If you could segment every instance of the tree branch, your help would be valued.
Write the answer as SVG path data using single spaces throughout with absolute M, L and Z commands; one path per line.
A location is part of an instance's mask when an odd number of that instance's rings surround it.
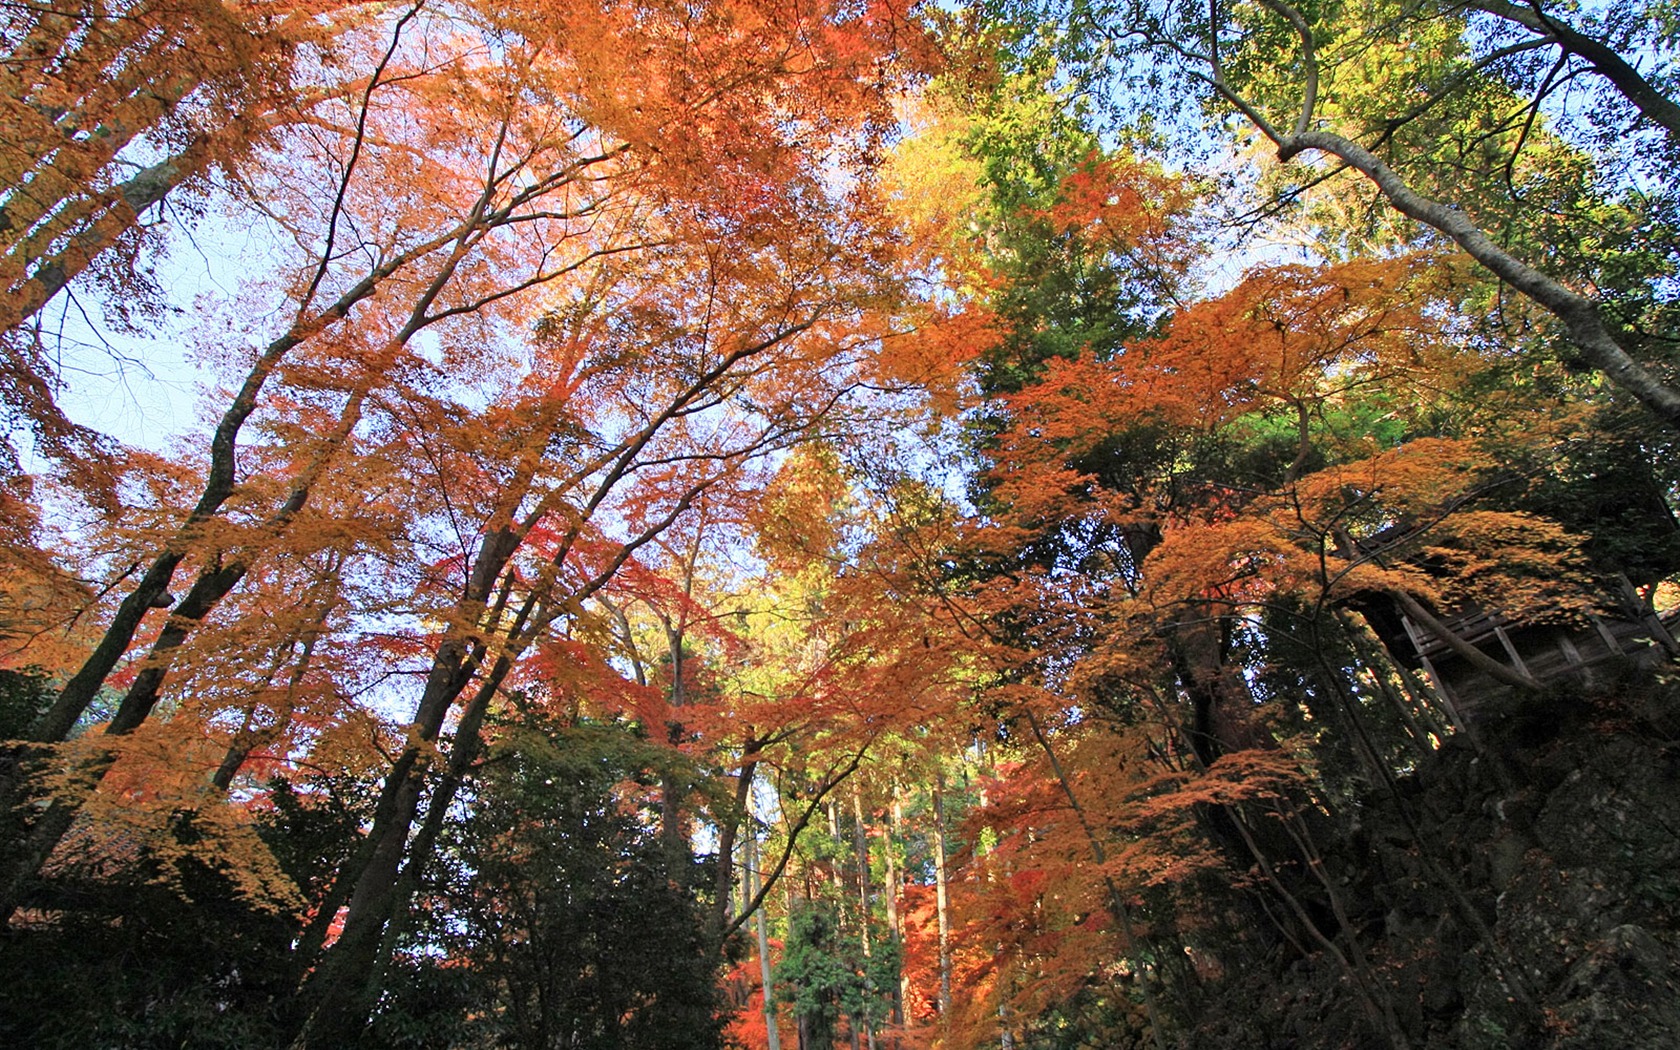
M 1661 91 L 1605 42 L 1581 32 L 1543 9 L 1538 0 L 1530 0 L 1526 7 L 1504 0 L 1467 0 L 1466 7 L 1518 24 L 1535 33 L 1552 37 L 1562 50 L 1585 59 L 1602 76 L 1613 84 L 1643 116 L 1664 129 L 1672 140 L 1680 141 L 1680 106 Z
M 1494 241 L 1458 207 L 1422 196 L 1378 156 L 1351 139 L 1326 131 L 1306 131 L 1279 142 L 1278 157 L 1285 163 L 1306 150 L 1317 150 L 1332 155 L 1365 174 L 1398 211 L 1448 236 L 1483 266 L 1561 320 L 1583 357 L 1670 426 L 1680 430 L 1680 392 L 1643 367 L 1626 352 L 1591 300 L 1516 257 Z

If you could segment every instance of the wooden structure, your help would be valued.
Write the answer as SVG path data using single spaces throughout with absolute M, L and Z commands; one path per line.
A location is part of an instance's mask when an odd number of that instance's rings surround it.
M 1651 665 L 1680 654 L 1675 628 L 1680 627 L 1680 608 L 1661 615 L 1650 612 L 1626 578 L 1618 578 L 1602 608 L 1581 621 L 1515 621 L 1495 610 L 1472 605 L 1437 616 L 1435 625 L 1422 624 L 1391 597 L 1367 594 L 1352 605 L 1363 614 L 1396 662 L 1425 672 L 1439 691 L 1468 719 L 1474 721 L 1483 699 L 1511 687 L 1464 651 L 1468 647 L 1522 677 L 1544 686 L 1570 681 L 1588 685 L 1603 681 L 1630 661 Z

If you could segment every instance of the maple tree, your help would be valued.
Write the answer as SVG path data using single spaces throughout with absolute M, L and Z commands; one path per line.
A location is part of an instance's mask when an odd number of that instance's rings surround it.
M 1340 176 L 1356 172 L 1387 206 L 1461 248 L 1506 287 L 1552 317 L 1580 360 L 1603 373 L 1671 427 L 1680 408 L 1663 344 L 1646 336 L 1664 326 L 1662 275 L 1672 272 L 1672 202 L 1667 190 L 1647 194 L 1637 185 L 1673 159 L 1674 106 L 1664 76 L 1637 70 L 1641 48 L 1667 54 L 1660 4 L 1638 15 L 1630 4 L 1582 13 L 1545 4 L 1429 3 L 1294 4 L 1261 0 L 1254 3 L 1136 3 L 1095 6 L 1027 5 L 1030 18 L 1052 18 L 1069 26 L 1069 57 L 1099 78 L 1113 72 L 1133 85 L 1164 84 L 1162 68 L 1176 70 L 1166 98 L 1233 114 L 1277 151 L 1277 163 L 1299 167 L 1275 180 L 1284 209 L 1329 182 L 1337 193 L 1359 196 Z M 1347 222 L 1335 220 L 1335 205 L 1317 212 L 1332 237 L 1363 239 L 1375 224 L 1408 241 L 1415 233 L 1365 219 L 1372 209 L 1352 200 Z M 1553 106 L 1552 95 L 1574 83 L 1594 98 L 1577 108 Z M 1626 150 L 1611 127 L 1625 128 L 1639 146 Z
M 308 3 L 229 6 L 215 0 L 131 4 L 53 2 L 19 5 L 9 12 L 4 31 L 4 177 L 9 188 L 0 207 L 1 280 L 7 296 L 0 317 L 8 411 L 26 419 L 40 448 L 93 474 L 84 481 L 96 493 L 109 484 L 99 469 L 106 457 L 96 434 L 74 424 L 56 404 L 50 335 L 39 325 L 29 326 L 45 305 L 85 272 L 124 323 L 137 324 L 158 308 L 158 287 L 145 258 L 157 240 L 147 236 L 148 218 L 217 171 L 230 171 L 277 128 L 302 119 L 311 105 L 353 95 L 360 85 L 325 78 L 300 99 L 293 88 L 293 73 L 301 53 L 332 48 L 340 35 L 368 20 L 360 4 Z
M 196 482 L 189 467 L 156 476 L 155 532 L 125 524 L 124 545 L 149 566 L 119 604 L 92 652 L 27 734 L 43 745 L 63 739 L 109 681 L 124 690 L 113 717 L 86 747 L 27 749 L 10 775 L 12 793 L 37 790 L 21 774 L 65 762 L 70 780 L 12 836 L 9 911 L 77 818 L 107 820 L 137 782 L 153 811 L 224 812 L 203 791 L 228 791 L 248 764 L 289 766 L 318 747 L 328 765 L 379 769 L 377 728 L 354 757 L 338 749 L 370 723 L 344 700 L 379 660 L 429 662 L 405 746 L 392 753 L 368 833 L 317 904 L 303 964 L 306 1037 L 337 1045 L 378 986 L 385 931 L 406 908 L 454 797 L 478 755 L 478 728 L 523 656 L 572 623 L 642 547 L 715 494 L 753 481 L 752 462 L 797 439 L 863 375 L 892 303 L 884 266 L 893 238 L 875 217 L 864 164 L 881 114 L 878 60 L 869 35 L 896 31 L 890 10 L 858 19 L 731 7 L 673 20 L 657 9 L 578 11 L 560 28 L 529 12 L 416 7 L 370 21 L 337 60 L 366 47 L 362 89 L 345 110 L 325 101 L 284 147 L 292 164 L 254 163 L 241 172 L 243 187 L 303 252 L 283 287 L 293 320 L 259 352 L 221 419 Z M 225 754 L 209 784 L 168 756 L 183 733 Z M 497 367 L 460 371 L 478 348 L 495 348 Z M 830 185 L 835 165 L 851 165 L 864 179 L 848 188 Z M 605 40 L 641 42 L 604 67 Z M 535 328 L 528 347 L 503 341 L 505 326 Z M 178 603 L 166 591 L 179 571 L 193 581 Z M 165 721 L 151 717 L 168 691 L 180 690 Z M 136 642 L 150 651 L 142 664 L 123 666 Z M 312 596 L 299 607 L 281 597 L 295 587 Z M 788 110 L 793 78 L 802 87 L 798 112 Z M 160 625 L 146 611 L 173 606 Z
M 1403 796 L 1414 769 L 1437 767 L 1442 734 L 1460 733 L 1479 758 L 1520 777 L 1507 763 L 1527 745 L 1508 737 L 1511 716 L 1464 710 L 1395 663 L 1344 607 L 1375 608 L 1384 594 L 1449 643 L 1454 631 L 1428 610 L 1497 605 L 1539 618 L 1583 613 L 1587 569 L 1557 525 L 1528 515 L 1558 510 L 1545 500 L 1519 512 L 1506 500 L 1526 484 L 1520 470 L 1562 474 L 1553 455 L 1575 432 L 1592 441 L 1591 405 L 1571 404 L 1566 384 L 1511 382 L 1498 344 L 1468 340 L 1455 318 L 1461 277 L 1388 295 L 1406 263 L 1393 257 L 1353 266 L 1255 272 L 1233 292 L 1180 312 L 1163 337 L 1133 337 L 1106 361 L 1101 353 L 1041 368 L 1044 382 L 1013 397 L 997 447 L 993 552 L 1004 555 L 1005 572 L 988 588 L 1011 612 L 974 617 L 1016 626 L 1029 671 L 1069 697 L 1033 719 L 1056 730 L 1058 709 L 1073 712 L 1072 735 L 1111 717 L 1135 729 L 1128 751 L 1183 770 L 1202 863 L 1246 869 L 1272 899 L 1252 919 L 1277 929 L 1292 952 L 1322 960 L 1346 981 L 1363 1039 L 1406 1046 L 1427 1023 L 1408 1008 L 1421 964 L 1383 955 L 1388 945 L 1358 932 L 1369 870 L 1340 850 L 1350 810 L 1388 813 L 1393 834 L 1412 845 L 1411 878 L 1438 891 L 1467 947 L 1485 961 L 1507 1005 L 1487 1008 L 1499 1026 L 1538 1027 L 1545 1023 L 1508 944 L 1465 890 L 1450 836 L 1433 837 Z M 1231 965 L 1242 919 L 1192 920 L 1159 893 L 1146 898 L 1143 957 L 1163 958 L 1150 943 L 1184 944 L 1201 969 Z M 1201 1025 L 1172 995 L 1208 979 L 1161 964 L 1142 971 L 1149 1031 Z M 1097 807 L 1083 860 L 1100 862 L 1130 843 L 1107 839 L 1148 790 L 1134 781 L 1125 804 Z M 1135 953 L 1101 949 L 1069 958 L 1056 971 L 1063 1004 L 1079 1002 L 1079 963 Z M 1538 685 L 1459 640 L 1460 656 L 1521 691 Z M 1202 777 L 1232 759 L 1264 761 L 1216 792 Z M 1010 1032 L 1009 1020 L 985 1010 L 975 1019 L 988 1033 Z M 1083 790 L 1053 768 L 1074 813 Z M 1374 283 L 1336 281 L 1367 264 Z M 1337 291 L 1321 299 L 1307 290 L 1326 277 Z M 1047 817 L 1037 817 L 1026 840 L 1046 838 Z M 1626 571 L 1628 562 L 1599 563 L 1593 571 Z M 1155 844 L 1156 863 L 1181 853 Z
M 1667 74 L 1616 57 L 1667 53 L 1669 20 L 1538 4 L 1120 4 L 1078 8 L 1060 32 L 1045 4 L 950 7 L 770 2 L 60 3 L 22 3 L 4 24 L 5 402 L 14 435 L 0 507 L 0 1033 L 30 1045 L 531 1046 L 975 1047 L 1341 1045 L 1656 1045 L 1661 1013 L 1629 1008 L 1673 941 L 1672 734 L 1673 487 Z M 46 304 L 104 306 L 112 331 L 178 334 L 214 374 L 199 420 L 163 451 L 124 448 L 75 421 L 72 370 L 55 366 Z M 167 260 L 191 226 L 252 230 L 239 285 L 174 315 Z M 1584 81 L 1629 123 L 1637 150 L 1619 159 L 1607 124 L 1549 100 Z M 1268 165 L 1220 108 L 1230 105 L 1284 154 L 1340 159 Z
M 1009 699 L 987 712 L 1025 760 L 1002 784 L 1033 801 L 1013 828 L 1002 811 L 991 819 L 1001 845 L 976 850 L 968 879 L 992 887 L 963 928 L 978 937 L 962 984 L 977 996 L 962 1024 L 962 1045 L 1037 1038 L 1028 1017 L 1093 1009 L 1159 1043 L 1197 1023 L 1172 996 L 1205 979 L 1168 962 L 1179 943 L 1201 969 L 1223 966 L 1214 922 L 1179 911 L 1173 895 L 1194 884 L 1207 902 L 1206 873 L 1246 868 L 1274 902 L 1256 914 L 1299 952 L 1338 969 L 1367 1039 L 1410 1046 L 1404 964 L 1374 960 L 1354 916 L 1358 896 L 1325 877 L 1338 860 L 1344 807 L 1388 807 L 1419 855 L 1416 878 L 1435 887 L 1510 998 L 1500 1024 L 1538 1025 L 1533 990 L 1401 795 L 1400 781 L 1457 732 L 1487 761 L 1504 765 L 1510 744 L 1482 737 L 1494 715 L 1465 710 L 1399 665 L 1350 609 L 1396 604 L 1495 679 L 1531 694 L 1540 685 L 1454 637 L 1444 610 L 1494 606 L 1533 620 L 1587 615 L 1592 573 L 1629 571 L 1634 561 L 1585 562 L 1576 552 L 1583 541 L 1546 516 L 1563 507 L 1521 493 L 1575 484 L 1557 450 L 1597 438 L 1598 405 L 1537 367 L 1530 382 L 1510 375 L 1506 348 L 1475 324 L 1478 284 L 1450 255 L 1390 253 L 1327 265 L 1257 267 L 1230 291 L 1179 307 L 1159 331 L 1139 323 L 1112 336 L 1061 313 L 1078 297 L 1056 290 L 1035 311 L 1029 291 L 1001 290 L 1029 306 L 1004 314 L 999 390 L 981 439 L 988 460 L 976 552 L 952 560 L 976 575 L 960 612 L 973 653 L 987 655 Z M 1113 236 L 1092 208 L 1117 208 L 1125 192 L 1087 191 L 1088 171 L 1065 166 L 1066 196 L 1033 210 L 1059 220 L 1036 236 Z M 1089 991 L 1098 959 L 1137 976 L 1118 1005 Z M 1045 946 L 1075 943 L 1092 914 L 1106 917 L 1108 935 L 1059 957 Z M 1176 816 L 1177 839 L 1155 837 L 1143 817 Z M 1111 333 L 1125 316 L 1110 308 L 1096 313 Z

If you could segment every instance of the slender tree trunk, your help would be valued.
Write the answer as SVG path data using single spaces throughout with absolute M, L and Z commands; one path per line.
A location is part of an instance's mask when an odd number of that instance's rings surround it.
M 416 739 L 395 760 L 377 801 L 372 825 L 358 854 L 338 877 L 349 886 L 344 926 L 339 938 L 312 969 L 298 998 L 301 1006 L 297 1046 L 329 1048 L 352 1042 L 365 1018 L 356 1014 L 365 1001 L 364 980 L 380 969 L 378 955 L 387 927 L 400 903 L 399 881 L 406 855 L 412 864 L 425 862 L 411 850 L 410 837 L 435 760 L 435 747 L 448 715 L 478 669 L 476 655 L 464 632 L 444 640 L 437 650 L 412 723 Z M 518 546 L 519 535 L 505 528 L 485 536 L 457 611 L 463 624 L 480 624 L 501 571 Z M 457 726 L 455 755 L 470 757 L 477 744 L 477 727 L 513 658 L 505 653 L 479 686 Z M 449 805 L 446 797 L 465 770 L 452 763 L 432 800 L 433 807 Z M 305 943 L 300 950 L 312 954 L 319 945 Z
M 661 834 L 669 869 L 674 872 L 687 862 L 690 852 L 685 818 L 682 812 L 682 801 L 688 787 L 679 781 L 674 771 L 668 770 L 661 776 Z M 686 704 L 686 686 L 683 655 L 684 631 L 681 625 L 669 622 L 665 624 L 671 680 L 668 702 L 673 714 L 667 724 L 667 742 L 673 747 L 680 746 L 686 731 L 680 719 L 680 711 Z
M 766 1025 L 767 1050 L 780 1050 L 780 1037 L 778 1029 L 778 1011 L 776 1007 L 772 965 L 770 959 L 767 916 L 765 907 L 760 906 L 754 918 L 760 966 L 762 993 L 762 1008 Z M 757 840 L 756 835 L 750 828 L 744 844 L 749 885 L 748 907 L 761 889 Z
M 888 934 L 895 949 L 902 943 L 902 931 L 898 901 L 902 877 L 896 861 L 903 817 L 896 778 L 893 783 L 888 835 L 885 845 L 885 879 L 884 896 Z M 902 970 L 893 990 L 891 1021 L 896 1027 L 907 1024 L 903 1006 L 906 996 L 906 979 Z
M 852 802 L 854 822 L 854 845 L 858 875 L 858 886 L 860 906 L 860 944 L 867 965 L 873 956 L 870 935 L 870 862 L 868 842 L 868 833 L 861 796 L 861 787 L 853 781 Z M 863 1023 L 865 1039 L 869 1050 L 875 1050 L 875 1036 L 873 1025 L 866 1013 Z M 866 1004 L 872 1003 L 875 993 L 872 976 L 866 975 Z
M 952 1000 L 952 963 L 950 947 L 950 924 L 947 873 L 947 847 L 943 796 L 944 780 L 942 773 L 936 773 L 932 796 L 934 816 L 934 850 L 938 936 L 939 990 L 938 1004 L 942 1022 L 948 1024 Z
M 750 910 L 753 897 L 751 865 L 752 860 L 749 849 L 750 843 L 745 840 L 739 840 L 733 848 L 731 853 L 738 853 L 738 858 L 732 862 L 731 869 L 739 869 L 739 878 L 734 885 L 739 894 L 730 911 L 731 917 L 746 915 Z
M 714 894 L 717 902 L 714 907 L 713 928 L 718 939 L 717 947 L 721 952 L 733 919 L 729 907 L 730 889 L 735 883 L 732 864 L 723 862 L 734 855 L 735 847 L 743 820 L 748 823 L 747 832 L 751 835 L 749 804 L 757 763 L 756 759 L 744 760 L 736 777 L 735 796 L 735 807 L 732 815 L 720 821 L 717 829 L 720 864 Z M 745 917 L 751 908 L 752 896 L 749 892 L 741 902 L 738 915 Z M 749 740 L 745 747 L 745 753 L 750 754 L 757 752 L 757 740 Z M 739 884 L 745 889 L 748 884 L 744 870 Z

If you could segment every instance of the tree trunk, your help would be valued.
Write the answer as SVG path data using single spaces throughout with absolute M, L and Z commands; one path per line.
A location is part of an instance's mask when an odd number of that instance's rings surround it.
M 903 940 L 898 902 L 902 877 L 897 864 L 897 843 L 900 837 L 902 822 L 902 806 L 898 793 L 898 786 L 895 779 L 892 790 L 893 794 L 887 840 L 885 844 L 885 884 L 883 892 L 889 937 L 896 950 Z M 906 996 L 906 979 L 902 971 L 893 991 L 891 1019 L 893 1025 L 902 1026 L 907 1023 L 903 1007 Z
M 762 1007 L 766 1025 L 767 1050 L 780 1050 L 780 1038 L 778 1028 L 778 1012 L 775 1003 L 772 966 L 770 961 L 766 909 L 761 906 L 755 914 L 755 929 L 759 955 L 762 991 Z M 749 901 L 757 896 L 761 888 L 756 833 L 749 833 L 744 843 L 749 889 Z
M 942 1021 L 948 1024 L 952 1000 L 952 963 L 950 947 L 950 921 L 948 901 L 947 858 L 943 791 L 944 783 L 943 773 L 936 773 L 932 796 L 934 815 L 934 850 L 938 936 L 939 990 L 938 1005 Z
M 869 925 L 871 916 L 869 871 L 870 867 L 867 827 L 864 817 L 860 786 L 854 781 L 852 795 L 854 823 L 854 845 L 858 875 L 858 888 L 860 904 L 860 917 L 859 924 L 861 949 L 866 961 L 872 959 L 872 950 Z M 872 1023 L 866 1014 L 863 1025 L 868 1050 L 875 1050 L 875 1035 Z M 872 1001 L 875 990 L 871 978 L 866 975 L 866 1001 Z
M 1384 161 L 1361 144 L 1327 131 L 1305 131 L 1283 137 L 1278 143 L 1279 160 L 1286 162 L 1308 149 L 1327 153 L 1366 175 L 1399 212 L 1448 236 L 1493 274 L 1560 319 L 1582 358 L 1642 403 L 1654 415 L 1673 428 L 1680 428 L 1680 392 L 1629 356 L 1611 325 L 1606 323 L 1597 304 L 1560 281 L 1517 258 L 1488 236 L 1461 208 L 1420 195 Z

